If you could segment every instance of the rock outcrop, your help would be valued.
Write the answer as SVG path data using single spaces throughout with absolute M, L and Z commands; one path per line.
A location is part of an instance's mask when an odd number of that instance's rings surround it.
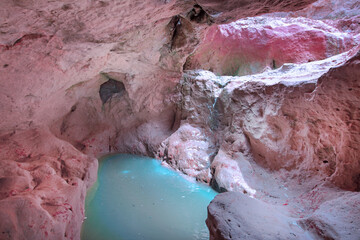
M 242 19 L 229 24 L 219 25 L 214 25 L 207 30 L 204 40 L 194 53 L 188 59 L 184 69 L 200 69 L 209 70 L 219 75 L 227 75 L 240 76 L 260 73 L 268 69 L 275 69 L 280 67 L 285 63 L 303 63 L 321 60 L 346 51 L 350 49 L 358 44 L 351 33 L 342 32 L 331 26 L 321 21 L 311 20 L 304 18 L 278 18 L 270 17 L 257 17 Z
M 300 84 L 292 81 L 288 82 L 283 77 L 283 82 L 279 82 L 274 85 L 262 81 L 261 74 L 249 81 L 232 82 L 225 88 L 229 91 L 223 94 L 230 103 L 223 104 L 233 108 L 224 110 L 225 123 L 229 129 L 223 137 L 224 141 L 212 164 L 215 173 L 212 178 L 224 189 L 242 191 L 251 196 L 272 204 L 274 208 L 283 205 L 287 207 L 281 211 L 289 214 L 297 224 L 307 230 L 317 239 L 357 239 L 360 235 L 357 226 L 360 222 L 358 215 L 360 209 L 357 204 L 358 200 L 360 166 L 358 149 L 353 147 L 358 141 L 359 135 L 358 127 L 359 123 L 358 95 L 360 97 L 359 74 L 359 52 L 341 65 L 330 70 L 319 78 L 318 83 L 311 81 L 314 76 Z M 218 218 L 216 211 L 225 208 L 231 209 L 233 205 L 242 206 L 244 200 L 239 199 L 228 202 L 228 194 L 225 202 L 221 196 L 209 205 L 208 224 L 214 239 L 238 239 L 236 224 L 257 224 L 250 219 L 239 219 L 230 225 L 215 225 L 227 219 Z M 272 228 L 270 232 L 252 232 L 252 239 L 291 239 L 281 234 L 277 237 L 273 237 Z M 239 169 L 233 170 L 230 161 L 238 163 Z M 271 170 L 270 174 L 259 169 L 259 165 Z M 219 237 L 215 229 L 224 229 L 219 232 L 225 236 Z M 264 211 L 261 216 L 265 219 L 269 211 Z M 344 209 L 353 208 L 345 216 Z M 306 236 L 300 237 L 296 235 L 298 239 L 307 239 Z M 244 109 L 240 113 L 234 109 Z M 351 191 L 341 191 L 337 188 L 345 189 Z M 225 206 L 218 209 L 221 202 Z M 231 237 L 225 233 L 232 232 Z M 233 189 L 237 185 L 242 187 Z M 238 103 L 244 107 L 239 108 Z M 231 113 L 230 117 L 225 113 Z
M 209 129 L 205 133 L 216 150 L 208 155 L 211 159 L 211 186 L 220 191 L 231 191 L 225 195 L 220 194 L 209 207 L 208 225 L 213 239 L 306 239 L 310 237 L 317 239 L 357 239 L 360 235 L 356 227 L 360 221 L 357 215 L 360 207 L 349 203 L 347 199 L 356 199 L 359 195 L 360 174 L 358 142 L 359 134 L 359 63 L 359 36 L 355 25 L 351 31 L 347 28 L 339 27 L 346 20 L 317 21 L 301 18 L 286 19 L 277 17 L 285 14 L 276 13 L 276 19 L 271 16 L 250 18 L 225 25 L 214 25 L 208 28 L 200 45 L 187 60 L 185 69 L 202 68 L 216 72 L 198 70 L 185 72 L 180 88 L 183 96 L 179 107 L 181 123 L 179 129 L 190 124 L 193 129 Z M 171 160 L 181 164 L 180 170 L 191 168 L 190 158 L 172 151 Z M 286 230 L 271 228 L 274 220 L 267 215 L 277 216 L 280 212 L 288 217 L 278 221 Z M 261 209 L 254 219 L 250 217 L 245 205 L 253 200 L 254 206 L 250 212 Z M 162 148 L 159 156 L 168 161 L 167 151 Z M 354 210 L 347 215 L 348 220 L 344 220 L 344 210 L 350 207 Z M 257 206 L 253 198 L 261 200 L 266 207 Z M 293 225 L 300 229 L 300 233 L 290 232 Z M 298 32 L 298 27 L 305 28 L 308 20 L 310 31 L 303 29 Z M 251 197 L 244 199 L 236 192 L 241 192 Z M 177 132 L 168 139 L 175 143 Z M 242 76 L 219 76 L 219 74 L 238 75 Z M 327 214 L 329 205 L 334 213 Z M 337 39 L 325 39 L 333 34 Z M 348 23 L 355 21 L 352 14 Z M 284 43 L 276 44 L 277 38 Z M 277 21 L 282 21 L 277 30 Z M 269 225 L 266 231 L 261 226 Z M 258 224 L 264 217 L 266 222 Z M 187 145 L 186 141 L 182 138 L 182 144 Z M 246 226 L 256 226 L 254 230 Z M 300 39 L 307 40 L 303 45 Z M 189 142 L 189 147 L 195 145 Z
M 256 199 L 253 199 L 241 193 L 237 192 L 231 193 L 230 192 L 217 195 L 208 208 L 208 214 L 209 216 L 206 222 L 210 231 L 210 240 L 225 239 L 252 239 L 256 240 L 289 239 L 304 239 L 305 235 L 305 231 L 297 224 L 295 219 L 283 214 L 281 207 L 275 207 Z
M 96 180 L 97 157 L 108 152 L 124 152 L 158 157 L 174 168 L 212 186 L 222 193 L 209 206 L 208 225 L 213 239 L 238 239 L 253 231 L 252 239 L 288 239 L 306 236 L 327 239 L 358 239 L 360 174 L 359 150 L 360 114 L 359 50 L 360 34 L 360 6 L 358 1 L 323 0 L 269 1 L 182 1 L 178 0 L 118 1 L 14 1 L 0 1 L 0 239 L 79 239 L 81 224 L 84 218 L 84 200 L 87 188 Z M 269 227 L 261 231 L 254 223 Z M 280 224 L 272 229 L 272 219 Z
M 79 239 L 81 225 L 85 216 L 84 209 L 84 202 L 87 189 L 95 182 L 98 163 L 94 157 L 87 156 L 78 151 L 70 144 L 54 137 L 48 130 L 35 128 L 24 130 L 16 130 L 1 135 L 0 142 L 1 151 L 0 172 L 0 239 Z

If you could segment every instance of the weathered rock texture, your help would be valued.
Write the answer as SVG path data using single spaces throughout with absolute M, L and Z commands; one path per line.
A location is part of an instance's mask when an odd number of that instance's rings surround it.
M 351 33 L 344 33 L 329 25 L 321 21 L 310 20 L 305 18 L 285 18 L 263 17 L 253 17 L 227 24 L 221 25 L 215 25 L 209 28 L 203 41 L 194 54 L 189 57 L 185 66 L 186 69 L 203 69 L 212 71 L 220 75 L 248 75 L 262 72 L 270 68 L 275 69 L 282 66 L 285 63 L 304 63 L 324 59 L 348 50 L 357 45 Z
M 244 77 L 237 82 L 230 82 L 226 87 L 220 101 L 225 107 L 223 116 L 226 132 L 222 137 L 223 143 L 212 164 L 215 173 L 213 177 L 218 186 L 230 190 L 241 190 L 251 196 L 273 204 L 287 206 L 281 211 L 296 219 L 287 220 L 289 229 L 293 221 L 307 230 L 316 238 L 325 239 L 358 239 L 360 235 L 357 225 L 360 224 L 358 199 L 360 169 L 359 150 L 354 146 L 359 140 L 359 91 L 359 53 L 340 66 L 333 68 L 318 79 L 317 83 L 312 81 L 314 76 L 300 84 L 283 78 L 283 82 L 268 84 L 269 76 L 265 82 L 260 74 L 249 81 Z M 241 199 L 224 201 L 222 196 L 210 204 L 208 224 L 213 239 L 243 239 L 237 233 L 247 234 L 247 231 L 236 229 L 236 224 L 257 224 L 256 220 L 243 218 L 232 220 L 232 225 L 222 225 L 225 217 L 216 213 L 221 203 L 230 210 L 235 203 L 240 212 L 245 200 Z M 255 233 L 254 239 L 288 239 L 281 230 L 279 237 L 274 237 L 273 228 Z M 272 170 L 269 177 L 259 166 Z M 233 169 L 231 161 L 237 162 L 240 169 Z M 357 191 L 357 193 L 336 190 L 335 186 L 346 190 Z M 353 209 L 344 217 L 344 209 Z M 306 235 L 301 237 L 296 233 L 297 239 L 307 239 Z M 264 210 L 262 217 L 272 213 Z M 267 225 L 274 221 L 267 218 Z M 236 109 L 243 109 L 238 113 Z M 239 104 L 244 106 L 239 108 Z
M 84 199 L 86 190 L 96 178 L 95 173 L 97 168 L 95 156 L 114 151 L 138 153 L 153 156 L 161 142 L 171 134 L 175 115 L 175 105 L 171 95 L 181 76 L 183 62 L 198 42 L 198 31 L 187 17 L 187 13 L 193 8 L 194 2 L 134 1 L 84 1 L 75 2 L 51 1 L 0 1 L 0 92 L 0 117 L 1 155 L 0 187 L 1 191 L 0 210 L 0 239 L 79 239 L 81 225 L 84 218 Z M 116 81 L 115 88 L 107 87 L 109 81 Z
M 176 169 L 211 185 L 220 191 L 232 191 L 216 198 L 209 208 L 208 225 L 213 239 L 236 239 L 250 232 L 236 226 L 253 226 L 254 221 L 270 227 L 262 229 L 253 228 L 252 239 L 291 239 L 293 235 L 329 239 L 359 239 L 359 193 L 360 188 L 359 127 L 359 78 L 360 4 L 356 1 L 325 0 L 293 1 L 184 1 L 180 0 L 116 1 L 31 1 L 0 1 L 0 239 L 79 239 L 84 213 L 85 190 L 94 182 L 97 165 L 95 157 L 110 152 L 123 152 L 157 156 Z M 247 212 L 260 208 L 249 220 L 241 210 L 240 205 L 250 206 Z M 270 215 L 279 220 L 279 228 L 271 228 L 272 222 L 265 218 Z M 226 224 L 222 214 L 226 209 L 232 224 Z M 298 228 L 287 227 L 290 220 Z
M 193 130 L 193 135 L 199 133 L 213 146 L 209 154 L 211 173 L 210 184 L 220 191 L 240 192 L 253 198 L 244 198 L 237 193 L 220 194 L 209 207 L 208 225 L 212 239 L 355 239 L 360 237 L 358 227 L 360 219 L 357 215 L 360 209 L 357 203 L 360 182 L 359 139 L 360 134 L 359 101 L 359 37 L 356 22 L 359 6 L 353 3 L 348 21 L 348 27 L 344 27 L 345 19 L 336 20 L 334 15 L 324 15 L 326 6 L 321 6 L 321 14 L 312 13 L 313 18 L 324 19 L 332 16 L 333 20 L 318 21 L 302 18 L 283 18 L 284 13 L 269 14 L 265 17 L 253 17 L 222 25 L 213 25 L 205 31 L 203 40 L 184 65 L 184 69 L 208 69 L 216 73 L 200 70 L 186 71 L 179 88 L 182 97 L 178 104 L 180 128 L 164 142 L 165 147 L 160 148 L 159 156 L 185 173 L 191 168 L 203 162 L 204 156 L 198 158 L 199 163 L 193 163 L 193 158 L 175 150 L 195 147 L 204 154 L 202 142 L 187 141 L 181 133 L 183 126 Z M 208 182 L 202 173 L 192 172 L 197 179 Z M 345 218 L 345 209 L 354 208 Z M 218 74 L 239 75 L 243 77 L 229 76 L 225 77 Z M 253 199 L 263 200 L 263 207 Z M 293 13 L 300 17 L 305 12 Z
M 54 137 L 48 130 L 34 128 L 25 130 L 16 130 L 3 134 L 0 139 L 1 158 L 0 165 L 0 235 L 0 239 L 80 239 L 80 234 L 79 230 L 85 215 L 84 210 L 84 202 L 87 188 L 92 185 L 96 178 L 97 160 L 78 151 L 70 144 Z
M 276 207 L 255 199 L 253 199 L 241 193 L 236 192 L 234 193 L 226 193 L 218 195 L 212 202 L 208 209 L 209 215 L 207 222 L 211 235 L 211 239 L 252 239 L 256 240 L 269 239 L 299 239 L 305 237 L 304 232 L 305 232 L 300 226 L 296 224 L 296 219 L 290 217 L 285 214 L 281 213 L 282 207 Z

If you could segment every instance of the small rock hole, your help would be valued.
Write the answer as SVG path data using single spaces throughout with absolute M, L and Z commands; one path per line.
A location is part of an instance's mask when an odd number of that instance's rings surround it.
M 65 11 L 72 9 L 72 8 L 71 4 L 65 4 L 60 8 Z
M 276 63 L 274 58 L 272 61 L 272 69 L 276 69 Z
M 117 94 L 120 96 L 122 96 L 125 91 L 125 87 L 123 83 L 119 81 L 117 81 L 113 79 L 109 79 L 108 81 L 102 84 L 101 84 L 99 92 L 102 103 L 105 104 L 113 95 Z
M 71 112 L 74 112 L 76 109 L 76 105 L 75 105 L 71 107 Z
M 204 11 L 200 5 L 196 4 L 195 4 L 193 8 L 188 14 L 189 19 L 192 21 L 196 21 L 197 23 L 204 22 L 202 21 L 206 20 L 206 15 L 207 15 L 205 11 Z
M 3 67 L 6 68 L 10 65 L 8 64 L 4 64 Z
M 326 160 L 324 160 L 323 163 L 328 163 L 328 161 Z

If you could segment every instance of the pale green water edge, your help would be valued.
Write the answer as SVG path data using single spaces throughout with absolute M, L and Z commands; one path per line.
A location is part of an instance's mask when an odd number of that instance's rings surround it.
M 207 215 L 207 206 L 217 193 L 209 187 L 195 182 L 188 181 L 178 173 L 161 165 L 160 161 L 146 157 L 124 154 L 119 154 L 103 157 L 100 162 L 97 181 L 87 194 L 85 209 L 86 219 L 83 224 L 81 240 L 135 240 L 139 239 L 152 240 L 202 240 L 209 239 L 209 234 L 205 222 Z

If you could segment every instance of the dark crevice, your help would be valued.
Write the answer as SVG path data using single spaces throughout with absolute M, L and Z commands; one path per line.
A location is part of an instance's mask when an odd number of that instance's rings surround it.
M 220 193 L 227 192 L 227 189 L 224 188 L 219 186 L 216 180 L 214 179 L 216 178 L 212 178 L 210 181 L 210 185 L 216 192 Z
M 15 41 L 12 46 L 16 46 L 15 45 L 20 43 L 24 41 L 25 40 L 31 40 L 41 38 L 45 36 L 42 34 L 35 33 L 33 34 L 26 34 L 24 35 L 20 38 Z
M 176 39 L 180 30 L 181 26 L 181 17 L 178 15 L 177 15 L 173 17 L 172 18 L 170 22 L 171 28 L 170 26 L 171 37 L 170 48 L 172 51 L 175 46 Z
M 210 181 L 210 185 L 216 192 L 220 193 L 227 192 L 227 189 L 224 188 L 219 186 L 215 178 L 214 179 L 216 169 L 212 167 L 211 170 L 211 175 L 212 177 Z
M 74 147 L 80 151 L 84 151 L 86 147 L 86 145 L 80 142 L 76 142 L 74 145 Z
M 67 170 L 65 161 L 61 159 L 60 158 L 61 162 L 61 168 L 60 166 L 61 172 L 61 177 L 64 178 L 69 176 L 67 175 L 69 175 Z
M 198 4 L 195 4 L 191 10 L 187 13 L 187 18 L 191 21 L 193 21 L 199 23 L 208 23 L 210 26 L 213 22 L 211 18 L 207 12 Z
M 72 9 L 72 8 L 71 4 L 65 4 L 60 8 L 65 11 Z
M 65 120 L 61 123 L 60 130 L 60 134 L 63 135 L 66 131 L 68 127 L 66 123 L 66 120 Z
M 76 110 L 77 106 L 75 105 L 74 104 L 71 108 L 70 112 L 74 112 Z
M 167 24 L 167 28 L 169 43 L 167 44 L 167 48 L 171 51 L 180 49 L 184 48 L 183 50 L 187 51 L 186 55 L 193 51 L 193 47 L 198 44 L 198 40 L 196 39 L 194 30 L 192 25 L 190 21 L 187 19 L 179 15 L 174 15 L 171 19 L 169 23 Z
M 273 59 L 272 62 L 272 69 L 276 69 L 277 68 L 276 65 L 275 59 Z
M 109 79 L 108 81 L 100 85 L 100 87 L 99 94 L 103 104 L 104 104 L 111 98 L 115 95 L 119 96 L 119 97 L 123 95 L 125 92 L 125 87 L 123 83 L 119 81 L 117 81 L 113 79 Z
M 0 44 L 0 51 L 1 49 L 5 50 L 9 50 L 16 46 L 16 45 L 20 45 L 22 43 L 27 40 L 32 40 L 40 38 L 46 37 L 45 35 L 37 33 L 33 33 L 31 34 L 26 34 L 19 38 L 15 40 L 13 44 L 3 45 Z M 8 66 L 8 64 L 6 64 L 3 66 L 4 68 Z

